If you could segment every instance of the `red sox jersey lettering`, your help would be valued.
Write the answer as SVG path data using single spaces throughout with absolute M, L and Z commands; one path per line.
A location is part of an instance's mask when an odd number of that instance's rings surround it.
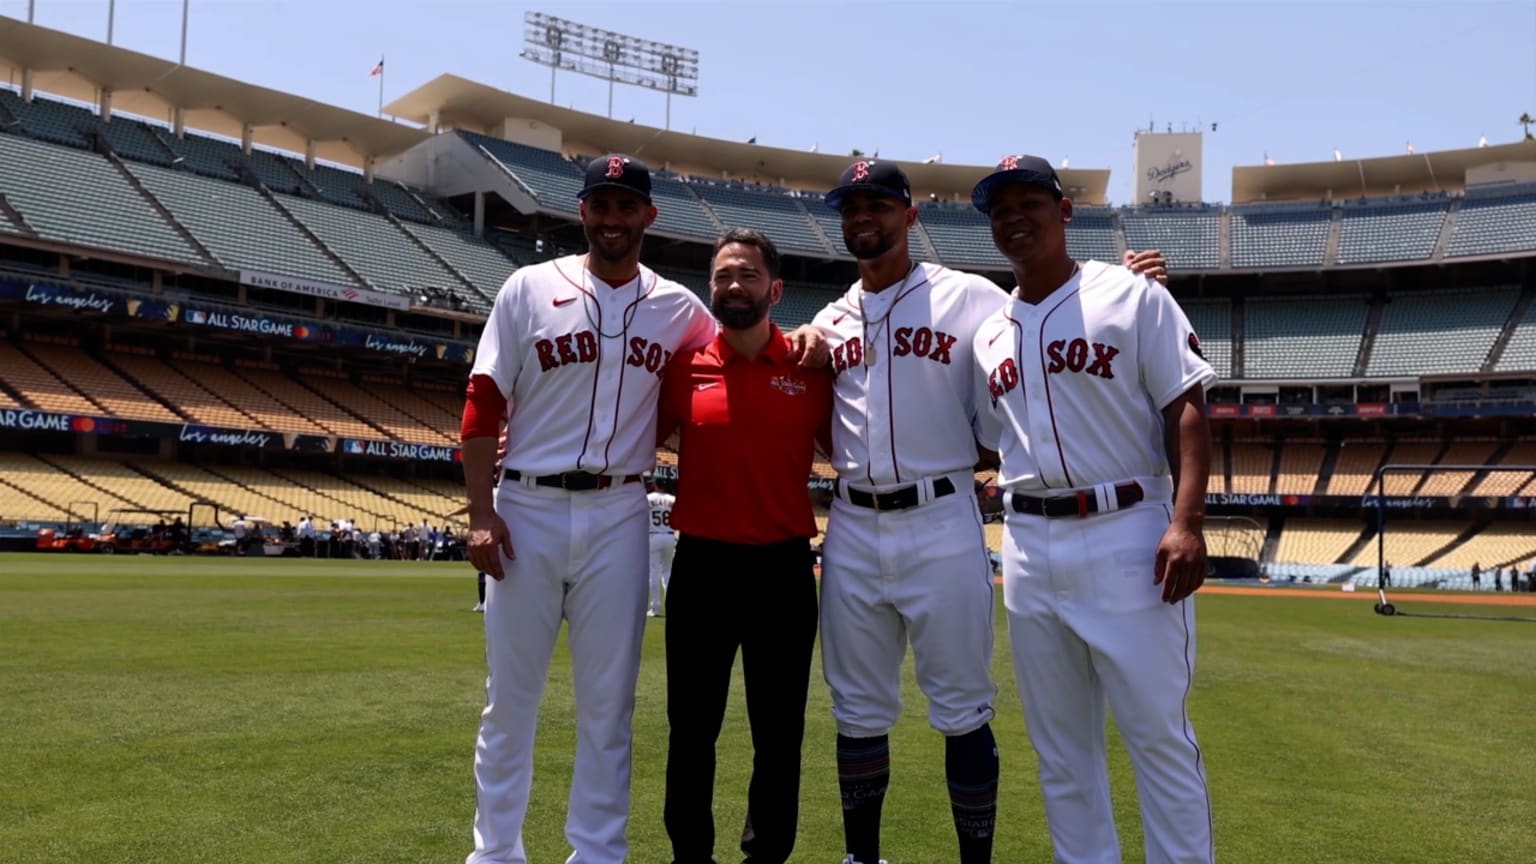
M 972 339 L 981 320 L 1007 300 L 999 288 L 987 279 L 931 264 L 918 264 L 905 281 L 871 295 L 856 284 L 847 294 L 822 309 L 813 322 L 827 336 L 835 374 L 832 464 L 840 476 L 863 487 L 901 485 L 925 477 L 968 470 L 975 463 L 975 433 L 972 427 L 978 397 L 972 386 Z
M 657 395 L 664 366 L 676 351 L 702 346 L 714 337 L 717 324 L 708 309 L 694 293 L 641 267 L 637 280 L 615 288 L 587 274 L 579 257 L 572 256 L 519 269 L 509 278 L 497 296 L 477 351 L 472 374 L 487 374 L 495 380 L 509 402 L 507 468 L 538 475 L 577 470 L 618 474 L 639 474 L 653 467 Z M 580 301 L 561 305 L 558 300 L 573 295 Z
M 984 445 L 1000 450 L 999 486 L 1026 492 L 1087 486 L 1169 474 L 1162 433 L 1160 410 L 1196 384 L 1209 387 L 1216 375 L 1191 345 L 1199 345 L 1186 316 L 1165 288 L 1122 267 L 1089 261 L 1075 277 L 1036 306 L 1012 299 L 983 323 L 974 338 L 975 383 L 982 400 L 977 424 Z

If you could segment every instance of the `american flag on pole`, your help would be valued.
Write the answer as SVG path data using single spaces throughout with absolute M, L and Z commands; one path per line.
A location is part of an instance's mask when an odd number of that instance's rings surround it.
M 381 56 L 381 60 L 373 69 L 370 73 L 370 77 L 376 77 L 382 75 L 384 68 L 384 60 Z

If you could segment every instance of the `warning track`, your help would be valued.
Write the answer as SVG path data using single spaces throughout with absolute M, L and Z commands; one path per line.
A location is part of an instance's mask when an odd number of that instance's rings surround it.
M 1488 592 L 1478 594 L 1441 592 L 1415 592 L 1388 590 L 1388 599 L 1396 605 L 1407 600 L 1438 603 L 1510 607 L 1536 607 L 1536 594 L 1522 593 Z M 1374 589 L 1362 588 L 1354 592 L 1346 592 L 1336 589 L 1263 587 L 1207 584 L 1200 589 L 1199 594 L 1207 594 L 1237 596 L 1300 597 L 1323 599 L 1375 601 L 1380 598 Z

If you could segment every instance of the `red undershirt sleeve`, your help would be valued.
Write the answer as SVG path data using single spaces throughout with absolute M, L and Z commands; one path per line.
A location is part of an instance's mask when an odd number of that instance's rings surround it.
M 474 438 L 499 436 L 507 407 L 507 401 L 493 377 L 483 374 L 472 375 L 466 391 L 466 400 L 461 427 L 461 439 L 465 441 Z

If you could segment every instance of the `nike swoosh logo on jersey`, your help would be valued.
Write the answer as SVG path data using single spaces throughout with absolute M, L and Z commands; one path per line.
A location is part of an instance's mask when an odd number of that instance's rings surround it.
M 716 386 L 720 382 L 706 382 L 697 385 L 696 390 L 701 392 Z
M 1007 332 L 1006 330 L 1001 330 L 988 341 L 988 347 L 991 347 L 992 344 L 996 342 L 998 338 L 999 338 Z
M 831 323 L 835 326 L 841 322 L 847 316 L 847 312 L 836 317 Z
M 552 302 L 555 307 L 564 307 L 574 302 L 578 298 L 572 297 L 561 299 L 556 299 Z

